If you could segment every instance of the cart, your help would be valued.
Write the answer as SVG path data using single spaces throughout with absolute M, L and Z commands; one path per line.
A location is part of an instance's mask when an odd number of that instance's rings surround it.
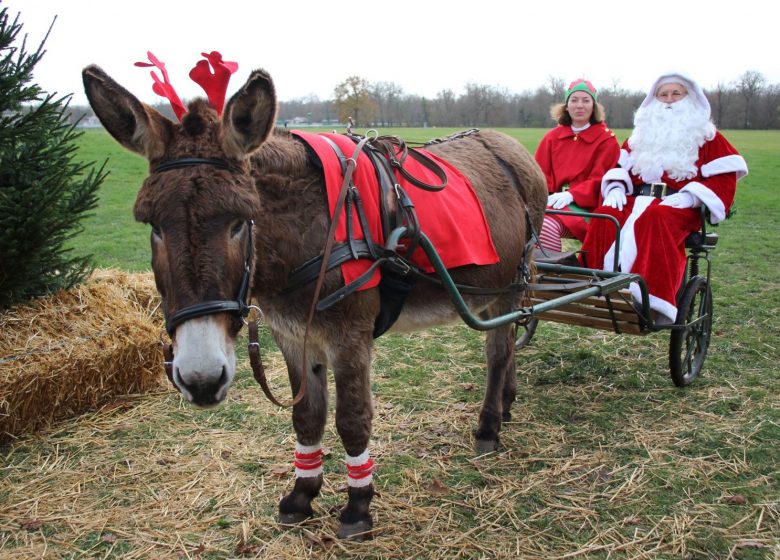
M 689 235 L 685 242 L 687 256 L 686 269 L 677 297 L 678 316 L 672 325 L 657 325 L 650 314 L 648 292 L 643 278 L 635 274 L 607 271 L 582 267 L 560 255 L 542 255 L 535 260 L 536 277 L 522 307 L 505 315 L 485 320 L 471 312 L 460 293 L 468 288 L 455 284 L 426 236 L 420 232 L 420 243 L 438 275 L 438 280 L 447 292 L 461 317 L 469 327 L 479 330 L 488 330 L 514 321 L 519 326 L 515 349 L 521 349 L 531 341 L 539 320 L 543 320 L 610 331 L 620 334 L 644 336 L 654 332 L 668 331 L 670 335 L 669 354 L 669 368 L 672 381 L 679 387 L 689 386 L 701 372 L 710 342 L 713 306 L 711 287 L 711 265 L 710 252 L 717 246 L 718 234 L 707 230 L 706 209 L 702 208 L 700 230 Z M 601 214 L 577 212 L 589 219 L 608 219 L 614 222 L 616 233 L 615 260 L 619 254 L 620 225 L 614 217 Z M 642 305 L 635 304 L 627 287 L 635 281 L 641 289 Z M 399 228 L 391 233 L 388 247 L 392 247 L 405 233 L 405 228 Z M 565 211 L 547 210 L 551 215 Z
M 519 322 L 516 348 L 521 349 L 531 341 L 539 320 L 543 320 L 641 336 L 660 331 L 668 331 L 670 335 L 669 354 L 669 369 L 672 380 L 679 388 L 691 384 L 700 373 L 708 350 L 711 335 L 713 303 L 711 287 L 711 265 L 710 252 L 717 246 L 718 234 L 708 230 L 706 210 L 702 207 L 700 230 L 689 235 L 685 242 L 687 256 L 686 269 L 677 297 L 678 316 L 672 325 L 655 325 L 650 314 L 648 293 L 643 279 L 637 275 L 612 272 L 561 264 L 561 255 L 537 255 L 537 281 L 544 284 L 560 284 L 561 288 L 535 291 L 531 296 L 534 312 L 529 320 Z M 570 286 L 590 282 L 603 287 L 601 293 L 584 298 L 572 297 Z M 618 269 L 620 226 L 612 216 L 581 212 L 588 219 L 612 219 L 616 228 L 616 244 L 614 270 Z M 636 304 L 627 289 L 631 282 L 637 282 L 642 292 L 642 305 Z M 561 213 L 565 211 L 547 210 L 550 214 Z M 541 307 L 546 303 L 553 303 L 553 307 Z

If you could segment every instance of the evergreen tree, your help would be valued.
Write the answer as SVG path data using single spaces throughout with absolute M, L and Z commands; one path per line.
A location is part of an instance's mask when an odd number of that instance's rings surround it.
M 22 26 L 17 15 L 12 21 L 4 6 L 0 11 L 0 309 L 46 293 L 69 288 L 83 280 L 92 271 L 91 256 L 75 256 L 65 244 L 83 229 L 79 223 L 97 203 L 97 191 L 106 175 L 104 165 L 95 170 L 94 162 L 87 164 L 76 161 L 76 139 L 82 134 L 66 121 L 71 94 L 56 98 L 33 83 L 33 69 L 45 53 L 43 49 L 48 33 L 34 53 L 26 52 L 26 35 L 18 46 Z

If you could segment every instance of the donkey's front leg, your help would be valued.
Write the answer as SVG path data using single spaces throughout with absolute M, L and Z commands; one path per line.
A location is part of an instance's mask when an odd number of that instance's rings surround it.
M 373 474 L 374 464 L 369 454 L 368 445 L 371 433 L 371 425 L 373 414 L 370 384 L 370 363 L 373 342 L 371 331 L 359 335 L 353 332 L 348 343 L 338 345 L 339 350 L 332 361 L 336 385 L 336 426 L 345 449 L 348 491 L 348 501 L 340 515 L 341 526 L 337 537 L 358 540 L 370 539 L 373 522 L 369 509 L 374 494 L 373 483 Z
M 305 395 L 300 402 L 293 407 L 292 417 L 297 440 L 294 454 L 295 482 L 293 490 L 279 502 L 279 522 L 284 525 L 295 525 L 313 516 L 312 502 L 318 495 L 323 483 L 322 454 L 322 443 L 327 414 L 327 381 L 325 360 L 323 354 L 309 359 L 307 386 Z M 302 358 L 297 346 L 293 343 L 277 338 L 277 342 L 285 357 L 293 395 L 296 395 L 300 386 L 300 365 Z M 309 350 L 307 354 L 316 352 Z

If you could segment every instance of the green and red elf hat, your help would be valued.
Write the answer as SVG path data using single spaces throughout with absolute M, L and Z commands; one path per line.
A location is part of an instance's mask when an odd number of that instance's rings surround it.
M 570 96 L 577 91 L 583 91 L 589 94 L 596 103 L 597 99 L 597 91 L 590 81 L 581 78 L 575 80 L 570 83 L 565 93 L 565 98 L 564 103 L 567 103 Z

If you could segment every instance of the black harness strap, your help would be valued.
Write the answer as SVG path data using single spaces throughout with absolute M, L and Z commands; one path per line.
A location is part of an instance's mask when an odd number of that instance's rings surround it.
M 239 173 L 243 171 L 240 167 L 221 159 L 203 158 L 190 157 L 188 158 L 181 158 L 172 160 L 162 163 L 151 169 L 150 173 L 162 172 L 170 170 L 179 169 L 196 165 L 208 165 L 220 169 L 232 171 Z

